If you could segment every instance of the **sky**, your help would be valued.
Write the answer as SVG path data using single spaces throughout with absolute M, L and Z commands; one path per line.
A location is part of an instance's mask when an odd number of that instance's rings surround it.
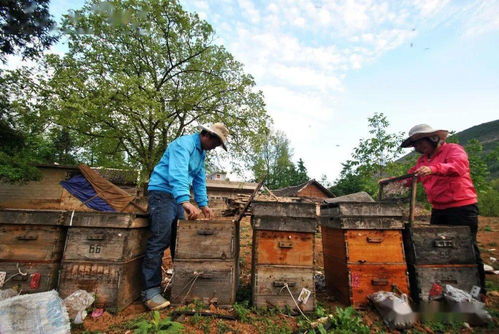
M 407 132 L 415 124 L 426 123 L 436 128 L 458 131 L 499 118 L 499 0 L 415 0 L 411 1 L 331 0 L 179 0 L 186 10 L 197 13 L 214 27 L 217 38 L 216 43 L 223 44 L 255 79 L 258 89 L 263 92 L 268 111 L 273 119 L 275 129 L 283 131 L 290 141 L 294 160 L 303 159 L 311 177 L 319 179 L 324 173 L 331 182 L 340 174 L 341 163 L 350 158 L 352 150 L 362 138 L 368 137 L 367 118 L 378 112 L 384 113 L 390 122 L 390 132 Z M 85 1 L 51 0 L 50 11 L 57 20 L 70 9 L 80 8 Z M 57 45 L 53 50 L 61 52 L 65 46 Z

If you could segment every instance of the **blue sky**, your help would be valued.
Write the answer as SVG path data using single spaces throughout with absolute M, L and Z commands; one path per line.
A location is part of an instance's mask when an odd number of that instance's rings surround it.
M 259 90 L 263 91 L 268 110 L 274 121 L 274 127 L 286 133 L 294 150 L 294 159 L 302 158 L 312 177 L 318 178 L 325 173 L 331 181 L 336 178 L 341 168 L 340 162 L 347 160 L 360 138 L 367 136 L 367 118 L 377 112 L 383 112 L 392 124 L 390 131 L 408 131 L 414 124 L 427 123 L 435 127 L 457 131 L 499 118 L 499 0 L 434 0 L 394 1 L 286 0 L 182 0 L 183 8 L 196 12 L 213 26 L 217 34 L 217 43 L 223 44 L 245 66 L 245 70 L 254 76 Z M 56 18 L 68 10 L 81 7 L 83 1 L 51 0 L 51 11 Z

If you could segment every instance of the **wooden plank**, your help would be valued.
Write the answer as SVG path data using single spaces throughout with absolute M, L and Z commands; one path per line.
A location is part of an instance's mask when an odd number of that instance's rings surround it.
M 177 239 L 175 253 L 176 259 L 234 259 L 238 252 L 237 248 L 239 235 L 236 232 L 236 224 L 230 220 L 198 220 L 194 221 L 184 220 L 179 220 L 177 227 Z
M 35 293 L 47 291 L 57 288 L 59 265 L 59 263 L 47 263 L 25 262 L 15 261 L 17 262 L 0 262 L 0 271 L 6 272 L 6 278 L 13 277 L 5 283 L 2 289 L 12 288 L 22 292 L 22 294 L 29 293 Z M 19 271 L 23 273 L 24 275 L 19 274 Z
M 320 225 L 330 227 L 328 228 L 343 229 L 377 229 L 381 230 L 394 229 L 399 230 L 404 228 L 405 221 L 399 217 L 329 217 L 320 217 L 319 219 Z
M 68 229 L 66 246 L 63 257 L 65 261 L 89 261 L 87 260 L 126 262 L 145 253 L 149 232 L 147 228 L 126 229 L 110 228 L 74 227 Z
M 288 217 L 258 216 L 253 215 L 252 220 L 252 225 L 255 230 L 264 230 L 281 231 L 298 232 L 302 232 L 315 233 L 317 229 L 318 224 L 317 218 L 292 217 Z
M 130 213 L 110 212 L 78 212 L 68 212 L 65 218 L 64 225 L 68 226 L 81 227 L 117 228 L 139 228 L 148 226 L 148 222 L 147 215 L 142 215 Z
M 277 307 L 283 307 L 287 306 L 293 309 L 297 308 L 288 291 L 284 286 L 284 283 L 288 284 L 291 293 L 296 300 L 303 288 L 310 290 L 312 293 L 307 303 L 299 305 L 303 312 L 313 311 L 315 307 L 315 293 L 314 272 L 313 268 L 309 268 L 288 266 L 280 266 L 256 265 L 253 274 L 253 305 L 259 307 L 266 307 L 270 306 Z
M 338 202 L 336 203 L 332 203 L 321 206 L 321 216 L 355 217 L 363 217 L 367 216 L 372 217 L 403 217 L 403 212 L 401 208 L 398 204 L 378 202 Z
M 23 224 L 46 225 L 62 225 L 64 221 L 65 217 L 65 211 L 61 210 L 45 210 L 23 209 L 0 209 L 0 224 Z
M 253 244 L 253 252 L 256 257 L 256 264 L 284 265 L 299 266 L 305 266 L 310 267 L 314 265 L 314 243 L 315 239 L 313 233 L 288 232 L 272 231 L 254 231 L 255 241 Z
M 178 305 L 192 302 L 194 300 L 199 300 L 207 304 L 215 304 L 219 306 L 227 306 L 232 305 L 235 301 L 238 284 L 239 275 L 238 264 L 237 260 L 226 261 L 187 260 L 175 259 L 174 264 L 174 273 L 172 282 L 171 299 L 172 304 Z
M 346 246 L 348 250 L 348 263 L 351 264 L 374 263 L 393 264 L 397 263 L 401 264 L 405 264 L 404 250 L 401 230 L 347 230 L 345 234 L 346 240 Z
M 468 226 L 446 226 L 431 225 L 427 226 L 414 226 L 408 229 L 405 235 L 404 241 L 409 264 L 441 264 L 445 265 L 454 264 L 475 264 L 476 260 L 471 233 Z
M 60 226 L 42 225 L 3 224 L 0 227 L 0 261 L 43 261 L 54 262 L 60 260 L 63 252 L 66 234 L 65 228 Z
M 142 256 L 126 262 L 79 262 L 67 261 L 62 263 L 59 288 L 59 293 L 63 299 L 78 289 L 82 289 L 95 294 L 95 298 L 94 306 L 100 308 L 105 308 L 110 311 L 120 311 L 130 304 L 139 297 L 142 289 L 141 268 Z
M 263 216 L 266 217 L 293 217 L 312 218 L 316 217 L 316 210 L 315 203 L 307 203 L 285 202 L 254 201 L 252 205 L 253 211 L 253 215 L 257 217 Z
M 407 271 L 407 267 L 405 264 L 397 265 L 387 265 L 365 264 L 363 265 L 349 265 L 349 286 L 351 290 L 350 297 L 350 304 L 356 307 L 365 307 L 368 303 L 367 297 L 371 294 L 380 290 L 387 291 L 391 291 L 394 286 L 404 293 L 409 293 L 409 287 Z
M 430 290 L 434 282 L 441 285 L 449 284 L 456 288 L 469 292 L 474 285 L 480 286 L 478 270 L 476 265 L 446 266 L 442 265 L 434 266 L 409 266 L 411 278 L 412 297 L 417 301 L 428 301 Z

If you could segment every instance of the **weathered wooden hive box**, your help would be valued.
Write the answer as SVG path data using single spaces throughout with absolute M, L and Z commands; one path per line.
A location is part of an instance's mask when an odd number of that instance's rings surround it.
M 428 301 L 429 292 L 433 284 L 448 284 L 465 291 L 470 291 L 473 285 L 479 286 L 479 278 L 472 236 L 468 226 L 422 225 L 413 225 L 404 231 L 404 241 L 409 269 L 412 295 L 416 301 Z
M 265 202 L 259 201 L 252 204 L 253 209 L 252 222 L 253 230 L 252 275 L 253 305 L 260 307 L 296 308 L 293 298 L 297 301 L 302 291 L 310 290 L 310 296 L 303 302 L 297 302 L 303 312 L 312 311 L 315 307 L 314 263 L 315 235 L 317 228 L 317 222 L 316 207 L 314 203 L 297 203 Z
M 364 307 L 368 302 L 367 297 L 374 292 L 382 290 L 391 291 L 395 288 L 405 293 L 409 292 L 407 269 L 403 245 L 402 230 L 404 226 L 401 208 L 396 205 L 388 203 L 374 202 L 337 202 L 322 205 L 320 221 L 322 236 L 326 287 L 329 293 L 343 303 L 357 307 Z
M 148 234 L 147 226 L 148 221 L 146 216 L 128 213 L 98 212 L 68 212 L 63 222 L 68 228 L 60 275 L 59 290 L 61 297 L 64 298 L 76 290 L 81 289 L 95 293 L 96 300 L 93 304 L 97 307 L 102 307 L 112 311 L 120 311 L 139 297 L 142 289 L 141 276 L 141 264 L 146 245 Z
M 66 230 L 63 226 L 64 218 L 64 211 L 48 210 L 0 209 L 0 278 L 2 289 L 14 288 L 23 293 L 31 293 L 47 291 L 57 287 L 59 267 L 63 252 L 66 234 Z
M 206 304 L 215 304 L 222 307 L 232 305 L 235 301 L 239 275 L 238 259 L 239 253 L 239 227 L 231 220 L 219 220 L 180 220 L 177 225 L 176 246 L 173 266 L 174 272 L 172 280 L 171 301 L 174 305 L 189 303 L 198 299 Z

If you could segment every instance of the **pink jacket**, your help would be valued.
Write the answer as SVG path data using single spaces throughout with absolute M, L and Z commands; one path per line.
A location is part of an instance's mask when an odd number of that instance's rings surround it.
M 431 159 L 424 155 L 418 159 L 416 165 L 408 171 L 412 173 L 421 166 L 428 166 L 432 169 L 432 174 L 417 178 L 423 185 L 429 201 L 434 209 L 443 209 L 468 205 L 477 203 L 477 195 L 470 176 L 469 160 L 467 154 L 461 145 L 450 143 L 443 143 L 435 154 Z

